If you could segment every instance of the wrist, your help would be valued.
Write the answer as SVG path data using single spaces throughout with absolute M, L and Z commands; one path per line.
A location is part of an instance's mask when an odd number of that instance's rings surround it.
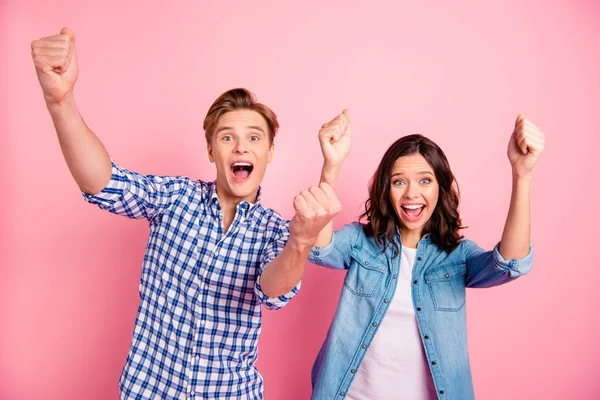
M 332 164 L 324 163 L 322 168 L 321 179 L 322 182 L 325 182 L 334 187 L 337 182 L 338 176 L 341 168 L 341 164 Z
M 512 174 L 513 181 L 524 182 L 531 182 L 532 178 L 532 171 L 522 172 L 523 171 L 518 171 L 513 169 Z
M 63 109 L 74 108 L 75 104 L 73 93 L 69 91 L 69 93 L 59 100 L 49 99 L 45 97 L 46 106 L 50 112 L 59 111 Z
M 312 248 L 316 242 L 317 237 L 312 237 L 296 235 L 291 234 L 289 239 L 287 245 L 294 251 L 299 254 L 309 253 Z

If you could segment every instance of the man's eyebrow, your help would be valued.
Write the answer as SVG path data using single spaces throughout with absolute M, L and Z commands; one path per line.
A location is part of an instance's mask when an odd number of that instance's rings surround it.
M 261 127 L 257 126 L 248 126 L 245 128 L 250 129 L 257 130 L 263 133 L 264 135 L 264 131 Z
M 233 130 L 234 130 L 234 128 L 229 126 L 224 126 L 219 128 L 218 128 L 215 133 L 218 133 L 222 131 Z M 265 133 L 263 129 L 261 127 L 257 126 L 246 126 L 246 129 L 257 130 L 263 133 L 263 134 Z

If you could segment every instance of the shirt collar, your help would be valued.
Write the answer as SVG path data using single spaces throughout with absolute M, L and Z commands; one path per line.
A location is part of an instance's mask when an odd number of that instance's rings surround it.
M 262 196 L 262 188 L 259 186 L 257 193 L 257 197 L 255 202 L 253 203 L 244 200 L 239 203 L 236 208 L 242 210 L 242 214 L 247 217 L 249 213 L 253 212 L 260 204 Z M 216 185 L 216 181 L 213 181 L 210 185 L 208 189 L 208 197 L 210 206 L 216 206 L 220 211 L 221 207 L 220 201 L 217 194 Z
M 395 227 L 395 232 L 394 239 L 397 240 L 397 243 L 401 244 L 401 235 L 400 230 L 398 226 Z M 424 234 L 419 241 L 420 242 L 430 242 L 431 240 L 431 234 L 429 233 Z

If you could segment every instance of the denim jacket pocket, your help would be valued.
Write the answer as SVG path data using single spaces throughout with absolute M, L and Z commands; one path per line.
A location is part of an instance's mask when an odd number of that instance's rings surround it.
M 466 299 L 465 288 L 466 262 L 456 262 L 439 266 L 432 270 L 424 272 L 424 278 L 429 288 L 434 304 L 434 308 L 438 311 L 443 311 L 456 312 L 463 308 Z
M 365 254 L 355 249 L 352 253 L 350 264 L 345 280 L 344 285 L 351 293 L 358 296 L 369 297 L 374 294 L 383 277 L 387 267 Z

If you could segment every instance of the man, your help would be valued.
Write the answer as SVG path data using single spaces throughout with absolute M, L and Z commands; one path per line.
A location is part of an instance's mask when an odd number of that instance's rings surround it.
M 295 216 L 289 223 L 260 203 L 260 184 L 274 149 L 273 142 L 278 126 L 275 114 L 244 89 L 234 89 L 221 95 L 208 111 L 204 124 L 209 159 L 216 165 L 216 181 L 211 183 L 191 180 L 187 178 L 143 175 L 121 168 L 112 161 L 102 143 L 85 124 L 74 102 L 73 89 L 78 73 L 73 33 L 64 27 L 59 34 L 32 42 L 32 56 L 48 109 L 52 117 L 62 151 L 72 175 L 83 193 L 85 200 L 105 210 L 132 218 L 147 218 L 150 226 L 150 235 L 143 264 L 140 288 L 140 302 L 131 346 L 120 380 L 121 399 L 220 398 L 261 399 L 263 391 L 263 381 L 255 366 L 258 339 L 261 328 L 261 303 L 271 309 L 280 309 L 298 292 L 307 257 L 320 231 L 340 210 L 340 204 L 330 186 L 323 184 L 304 191 L 294 199 Z

